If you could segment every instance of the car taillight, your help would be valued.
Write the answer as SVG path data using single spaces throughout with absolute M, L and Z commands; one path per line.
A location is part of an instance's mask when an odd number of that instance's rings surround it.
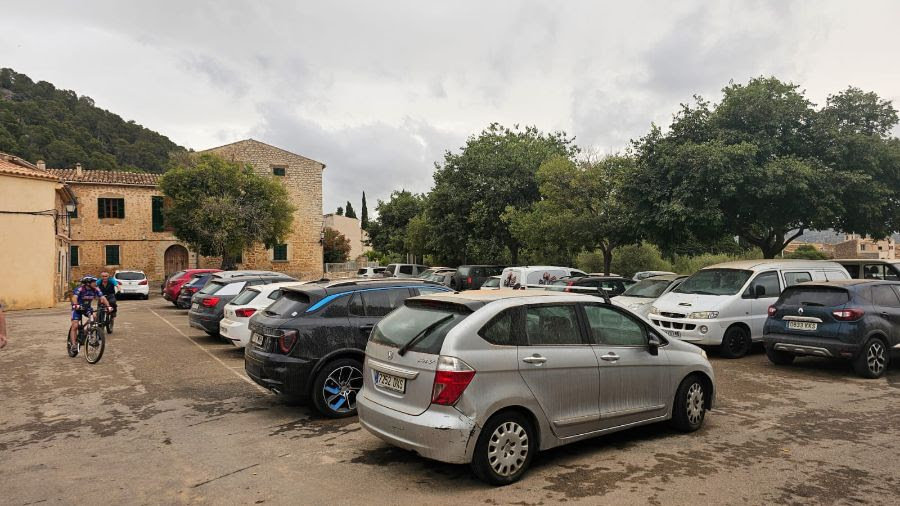
M 283 332 L 281 336 L 279 336 L 278 341 L 278 345 L 279 351 L 283 354 L 289 353 L 291 349 L 297 340 L 298 334 L 297 330 L 289 330 Z
M 771 304 L 768 308 L 768 316 L 770 317 L 774 317 L 777 312 L 777 310 L 776 306 L 772 305 Z
M 858 320 L 863 317 L 865 313 L 862 309 L 856 308 L 850 308 L 846 309 L 836 310 L 832 312 L 833 317 L 838 320 L 843 321 L 854 321 Z
M 432 403 L 451 406 L 455 404 L 461 396 L 476 374 L 476 371 L 460 359 L 453 357 L 440 356 L 438 360 L 438 366 L 435 374 L 432 395 Z
M 148 284 L 148 280 L 146 279 L 142 280 L 137 284 L 142 285 L 146 285 Z
M 564 288 L 564 292 L 570 292 L 572 291 L 570 287 L 574 285 L 574 281 L 569 281 L 567 284 L 565 290 Z
M 473 281 L 471 276 L 467 277 L 467 285 L 472 285 Z
M 256 312 L 256 308 L 239 308 L 241 309 L 236 309 L 235 312 L 236 316 L 239 317 L 245 318 L 250 317 Z
M 213 307 L 217 305 L 221 298 L 217 297 L 211 297 L 204 299 L 201 301 L 201 305 L 205 307 Z

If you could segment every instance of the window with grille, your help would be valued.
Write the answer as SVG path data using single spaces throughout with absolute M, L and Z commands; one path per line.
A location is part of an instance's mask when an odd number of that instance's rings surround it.
M 282 176 L 282 177 L 286 175 L 286 168 L 284 167 L 273 167 L 273 174 L 276 176 Z
M 125 219 L 125 207 L 123 198 L 98 198 L 98 218 L 102 219 L 111 218 Z
M 70 246 L 70 266 L 79 266 L 79 246 Z
M 105 265 L 120 265 L 120 249 L 118 245 L 105 245 L 105 253 L 106 261 Z
M 274 246 L 273 251 L 273 261 L 288 261 L 287 244 L 279 244 Z
M 158 196 L 152 196 L 152 232 L 161 232 L 165 230 L 165 224 L 163 211 L 164 207 L 164 197 Z

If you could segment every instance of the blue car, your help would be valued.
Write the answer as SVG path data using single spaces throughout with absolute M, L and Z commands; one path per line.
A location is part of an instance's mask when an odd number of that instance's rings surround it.
M 900 282 L 877 280 L 853 280 L 802 283 L 785 289 L 775 304 L 769 307 L 767 320 L 764 329 L 764 342 L 767 355 L 771 362 L 778 365 L 788 365 L 798 356 L 815 356 L 850 360 L 856 373 L 865 378 L 878 378 L 884 375 L 891 361 L 900 354 Z
M 314 282 L 285 288 L 282 296 L 264 310 L 255 314 L 249 321 L 250 342 L 245 349 L 245 371 L 251 379 L 261 386 L 300 402 L 309 402 L 326 417 L 338 418 L 356 415 L 356 396 L 363 383 L 362 371 L 366 345 L 372 328 L 386 315 L 403 304 L 406 299 L 418 295 L 451 291 L 446 287 L 420 280 L 378 279 L 341 280 Z

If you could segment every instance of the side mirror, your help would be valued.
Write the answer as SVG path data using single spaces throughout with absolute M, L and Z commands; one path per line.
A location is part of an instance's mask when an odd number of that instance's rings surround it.
M 754 286 L 754 296 L 757 298 L 765 297 L 766 293 L 765 287 L 761 285 L 758 285 Z
M 648 351 L 650 354 L 655 356 L 658 355 L 659 349 L 662 343 L 658 336 L 654 334 L 650 334 L 648 341 Z

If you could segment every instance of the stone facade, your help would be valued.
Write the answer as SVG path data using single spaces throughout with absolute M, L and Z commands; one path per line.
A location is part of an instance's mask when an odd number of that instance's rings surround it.
M 213 153 L 228 160 L 249 164 L 259 174 L 277 178 L 283 182 L 296 209 L 291 234 L 286 240 L 286 260 L 274 260 L 275 251 L 260 246 L 244 252 L 240 268 L 273 270 L 286 273 L 301 279 L 319 279 L 323 273 L 323 249 L 320 241 L 323 230 L 322 201 L 322 177 L 325 164 L 252 139 L 248 139 L 206 150 L 200 153 Z
M 879 240 L 874 240 L 870 238 L 857 235 L 848 235 L 846 241 L 834 245 L 834 257 L 841 259 L 887 259 L 891 260 L 897 258 L 895 241 L 891 238 Z

